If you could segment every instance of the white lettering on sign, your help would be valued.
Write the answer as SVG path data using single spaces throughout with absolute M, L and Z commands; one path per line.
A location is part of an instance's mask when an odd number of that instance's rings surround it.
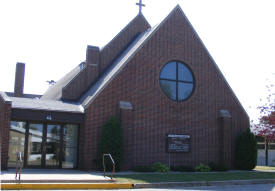
M 190 138 L 190 135 L 184 135 L 180 134 L 182 135 L 176 134 L 168 134 L 168 137 L 171 138 Z
M 190 135 L 184 134 L 168 134 L 167 137 L 167 152 L 189 152 L 190 150 Z

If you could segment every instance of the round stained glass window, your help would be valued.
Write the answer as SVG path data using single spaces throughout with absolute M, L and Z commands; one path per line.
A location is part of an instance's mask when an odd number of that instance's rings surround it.
M 166 96 L 175 101 L 183 101 L 187 99 L 192 95 L 194 88 L 194 79 L 193 74 L 189 68 L 184 64 L 182 62 L 174 61 L 166 64 L 162 69 L 160 73 L 160 85 L 162 89 Z

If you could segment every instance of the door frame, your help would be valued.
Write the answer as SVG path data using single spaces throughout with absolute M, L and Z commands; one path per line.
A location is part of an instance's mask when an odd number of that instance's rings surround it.
M 26 121 L 25 143 L 24 148 L 24 156 L 23 167 L 26 168 L 36 168 L 55 169 L 62 169 L 62 164 L 64 152 L 64 135 L 63 137 L 64 128 L 66 124 L 62 123 L 58 123 L 50 122 L 51 123 L 42 122 L 42 123 L 30 121 Z M 42 124 L 43 128 L 42 132 L 41 159 L 41 165 L 28 165 L 28 160 L 29 134 L 29 130 L 30 124 Z M 48 125 L 55 125 L 55 124 L 60 126 L 59 135 L 60 135 L 59 144 L 59 164 L 56 166 L 47 166 L 46 163 L 46 147 L 47 135 L 47 131 Z M 78 156 L 79 150 L 78 152 L 79 146 L 79 132 L 80 124 L 75 124 L 79 126 L 78 127 L 77 154 L 77 160 L 76 169 L 78 167 Z M 75 169 L 75 168 L 65 168 L 68 169 Z

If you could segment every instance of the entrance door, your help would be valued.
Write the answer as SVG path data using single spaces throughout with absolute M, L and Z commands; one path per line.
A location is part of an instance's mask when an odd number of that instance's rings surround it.
M 61 140 L 60 136 L 61 132 L 61 126 L 59 125 L 52 125 L 48 124 L 47 126 L 46 137 L 45 152 L 45 165 L 48 167 L 61 167 L 61 151 Z
M 35 166 L 39 167 L 43 164 L 41 163 L 42 157 L 43 146 L 44 139 L 43 132 L 43 124 L 29 124 L 29 132 L 27 137 L 28 143 L 28 150 L 27 155 L 28 153 L 27 160 L 27 165 L 35 167 Z
M 61 127 L 60 125 L 48 124 L 34 124 L 30 123 L 29 125 L 28 144 L 28 159 L 27 164 L 28 166 L 37 167 L 61 167 L 60 153 L 61 149 L 61 141 L 60 135 L 61 131 Z
M 42 123 L 36 123 L 25 121 L 26 122 L 15 121 L 11 121 L 9 147 L 9 152 L 8 167 L 15 167 L 16 161 L 16 156 L 17 152 L 21 152 L 23 157 L 24 167 L 39 168 L 77 168 L 78 160 L 78 137 L 79 125 L 75 124 L 64 124 Z

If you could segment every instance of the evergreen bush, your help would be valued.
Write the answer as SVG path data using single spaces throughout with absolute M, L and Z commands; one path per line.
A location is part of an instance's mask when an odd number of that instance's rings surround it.
M 123 153 L 124 155 L 123 148 L 123 132 L 119 119 L 116 117 L 111 117 L 106 123 L 103 127 L 102 130 L 100 139 L 99 143 L 98 158 L 96 161 L 97 165 L 98 165 L 99 169 L 103 169 L 102 160 L 103 154 L 111 154 L 112 157 L 115 163 L 116 171 L 119 171 L 122 163 L 123 161 Z M 109 157 L 105 157 L 105 163 L 106 169 L 107 171 L 111 171 L 113 167 L 111 161 Z
M 235 166 L 237 169 L 246 170 L 250 170 L 254 169 L 257 163 L 257 144 L 255 136 L 250 130 L 251 129 L 249 129 L 244 132 L 237 138 L 236 147 L 235 162 Z
M 195 170 L 201 172 L 209 172 L 211 169 L 209 166 L 202 163 L 199 164 L 199 165 L 195 167 Z
M 152 170 L 155 172 L 168 172 L 169 171 L 169 167 L 166 165 L 159 162 L 155 163 L 152 165 Z

